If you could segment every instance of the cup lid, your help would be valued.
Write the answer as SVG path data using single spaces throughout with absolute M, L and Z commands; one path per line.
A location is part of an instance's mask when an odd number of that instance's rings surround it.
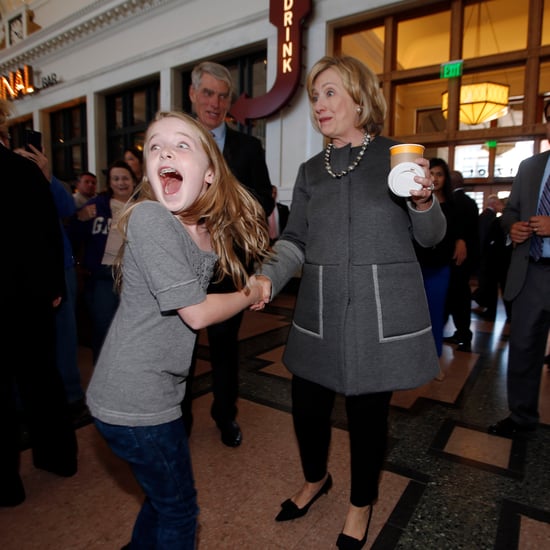
M 402 197 L 410 197 L 410 190 L 418 190 L 422 189 L 422 185 L 414 181 L 414 177 L 417 176 L 424 177 L 425 175 L 423 170 L 418 164 L 411 162 L 406 162 L 396 165 L 390 172 L 388 178 L 388 184 L 391 191 L 396 195 Z

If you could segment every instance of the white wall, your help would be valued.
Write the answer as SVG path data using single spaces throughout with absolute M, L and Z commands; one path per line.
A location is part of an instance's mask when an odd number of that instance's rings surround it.
M 118 18 L 115 14 L 117 6 L 125 10 L 133 2 L 123 1 L 85 1 L 41 0 L 28 5 L 35 11 L 35 21 L 45 27 L 12 50 L 0 51 L 0 75 L 25 63 L 30 64 L 44 76 L 55 72 L 62 82 L 15 103 L 18 116 L 33 114 L 35 122 L 41 120 L 40 111 L 54 109 L 76 98 L 88 98 L 89 130 L 104 133 L 103 113 L 98 95 L 153 75 L 161 80 L 161 107 L 168 108 L 178 101 L 177 70 L 203 59 L 266 41 L 268 45 L 268 91 L 275 80 L 277 29 L 269 23 L 269 0 L 149 0 L 142 5 L 146 8 L 137 15 L 132 11 Z M 268 166 L 273 183 L 280 187 L 279 198 L 283 203 L 290 201 L 295 178 L 299 164 L 322 149 L 322 136 L 313 130 L 309 116 L 309 107 L 304 88 L 300 86 L 288 105 L 269 119 L 266 131 L 266 149 Z M 304 48 L 302 84 L 309 68 L 327 52 L 327 22 L 352 15 L 390 3 L 386 0 L 313 0 L 313 8 L 303 30 Z M 93 133 L 89 138 L 89 155 L 90 169 L 97 173 L 104 167 L 101 141 Z M 61 35 L 60 48 L 52 44 L 52 39 Z M 80 30 L 74 39 L 69 36 L 73 29 Z M 144 0 L 134 0 L 139 6 Z

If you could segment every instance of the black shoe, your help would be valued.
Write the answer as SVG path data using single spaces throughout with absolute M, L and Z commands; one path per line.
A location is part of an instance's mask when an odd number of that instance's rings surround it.
M 238 447 L 242 442 L 242 433 L 238 424 L 236 421 L 232 421 L 222 424 L 218 424 L 218 428 L 220 429 L 221 433 L 221 440 L 226 446 L 233 447 Z
M 459 339 L 455 333 L 454 335 L 442 338 L 444 343 L 455 344 L 460 344 L 461 341 Z
M 328 493 L 332 486 L 332 478 L 329 472 L 326 480 L 319 491 L 314 496 L 304 507 L 298 508 L 294 502 L 290 499 L 288 499 L 281 504 L 281 510 L 274 520 L 279 522 L 293 520 L 303 516 L 307 513 L 312 504 L 321 496 Z
M 467 352 L 471 352 L 471 342 L 469 341 L 464 341 L 458 345 L 456 349 L 456 351 Z
M 20 477 L 18 475 L 12 480 L 2 482 L 0 488 L 0 507 L 14 507 L 20 504 L 25 500 L 26 496 L 24 488 Z
M 62 477 L 71 477 L 77 473 L 77 457 L 72 458 L 62 459 L 33 459 L 33 463 L 36 468 L 44 470 Z
M 336 546 L 341 550 L 359 550 L 363 548 L 366 543 L 372 515 L 372 510 L 373 506 L 371 505 L 366 529 L 363 538 L 359 540 L 344 534 L 345 533 L 340 533 L 337 539 Z
M 516 422 L 509 417 L 508 417 L 488 427 L 488 433 L 494 435 L 510 438 L 524 438 L 532 436 L 536 429 L 536 425 L 523 425 Z

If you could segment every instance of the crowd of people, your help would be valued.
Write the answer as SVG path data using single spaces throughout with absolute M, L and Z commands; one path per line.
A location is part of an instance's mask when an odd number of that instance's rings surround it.
M 305 516 L 314 502 L 331 491 L 333 480 L 328 468 L 332 412 L 337 394 L 344 398 L 348 424 L 351 474 L 347 511 L 335 544 L 342 550 L 356 550 L 365 546 L 387 447 L 390 399 L 393 391 L 417 387 L 437 377 L 444 342 L 456 345 L 459 352 L 472 351 L 471 302 L 478 301 L 485 319 L 494 320 L 500 292 L 511 324 L 508 375 L 509 416 L 488 428 L 491 434 L 512 437 L 531 435 L 537 427 L 539 385 L 550 325 L 550 151 L 521 162 L 507 205 L 491 195 L 482 214 L 464 191 L 464 178 L 441 158 L 415 159 L 420 171 L 407 198 L 389 192 L 390 147 L 397 142 L 382 136 L 387 107 L 375 74 L 356 58 L 323 56 L 307 74 L 306 87 L 313 126 L 325 139 L 326 147 L 299 166 L 290 209 L 277 203 L 277 187 L 271 183 L 261 141 L 229 126 L 226 121 L 235 93 L 230 73 L 224 66 L 207 61 L 194 67 L 189 93 L 194 116 L 174 111 L 157 113 L 146 132 L 142 149 L 130 147 L 106 171 L 106 190 L 98 192 L 95 173 L 79 173 L 74 192 L 55 176 L 43 151 L 37 149 L 10 151 L 7 136 L 8 103 L 0 102 L 0 157 L 7 176 L 24 180 L 43 207 L 16 234 L 5 228 L 7 253 L 20 267 L 13 292 L 1 299 L 13 318 L 3 337 L 26 352 L 19 365 L 0 371 L 0 416 L 6 443 L 0 454 L 0 506 L 15 506 L 26 498 L 18 471 L 18 412 L 25 412 L 35 466 L 67 477 L 77 472 L 76 420 L 86 411 L 114 453 L 127 462 L 146 495 L 127 548 L 196 548 L 198 507 L 188 440 L 192 427 L 192 390 L 199 329 L 207 329 L 212 370 L 212 416 L 225 446 L 238 447 L 244 439 L 237 418 L 239 356 L 238 335 L 244 310 L 261 311 L 299 271 L 301 279 L 283 360 L 292 375 L 292 416 L 303 477 L 296 492 L 283 502 L 275 521 L 286 522 Z M 79 287 L 90 318 L 93 374 L 85 396 L 77 362 Z M 33 347 L 22 341 L 28 310 L 40 324 Z M 30 258 L 41 267 L 41 278 L 30 280 Z M 455 323 L 454 335 L 443 336 L 448 318 Z M 474 274 L 480 283 L 472 295 L 469 285 Z M 550 102 L 545 111 L 550 138 Z

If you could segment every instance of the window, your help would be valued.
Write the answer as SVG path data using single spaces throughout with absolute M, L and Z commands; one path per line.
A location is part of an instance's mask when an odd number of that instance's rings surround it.
M 146 128 L 157 112 L 159 104 L 159 83 L 155 81 L 147 85 L 115 93 L 106 97 L 107 121 L 107 130 L 108 148 L 107 152 L 109 164 L 122 157 L 124 150 L 130 147 L 137 147 L 142 150 Z
M 461 170 L 470 181 L 466 185 L 484 185 L 488 188 L 496 181 L 502 186 L 510 185 L 521 160 L 548 147 L 543 112 L 544 103 L 550 100 L 550 24 L 550 0 L 544 0 L 544 15 L 539 17 L 540 0 L 457 0 L 453 2 L 416 2 L 414 8 L 398 3 L 365 12 L 363 21 L 356 17 L 351 25 L 345 20 L 332 22 L 334 53 L 357 57 L 377 72 L 388 106 L 388 115 L 383 133 L 401 141 L 422 143 L 426 147 L 425 156 L 445 158 L 452 169 Z M 508 110 L 498 118 L 475 125 L 466 124 L 458 118 L 461 86 L 483 82 L 495 82 L 509 87 Z M 462 59 L 461 74 L 451 78 L 441 78 L 441 64 Z M 449 116 L 442 114 L 442 95 L 448 92 Z M 532 37 L 542 36 L 539 44 L 528 43 L 528 29 L 533 31 Z M 462 11 L 462 17 L 452 18 L 453 13 Z
M 449 60 L 450 42 L 450 12 L 447 11 L 400 21 L 397 26 L 397 54 L 395 68 L 399 70 L 408 69 L 442 63 Z
M 50 114 L 52 156 L 51 163 L 53 173 L 60 179 L 67 182 L 74 181 L 80 172 L 87 170 L 87 145 L 86 104 L 82 103 L 73 107 L 62 109 Z

